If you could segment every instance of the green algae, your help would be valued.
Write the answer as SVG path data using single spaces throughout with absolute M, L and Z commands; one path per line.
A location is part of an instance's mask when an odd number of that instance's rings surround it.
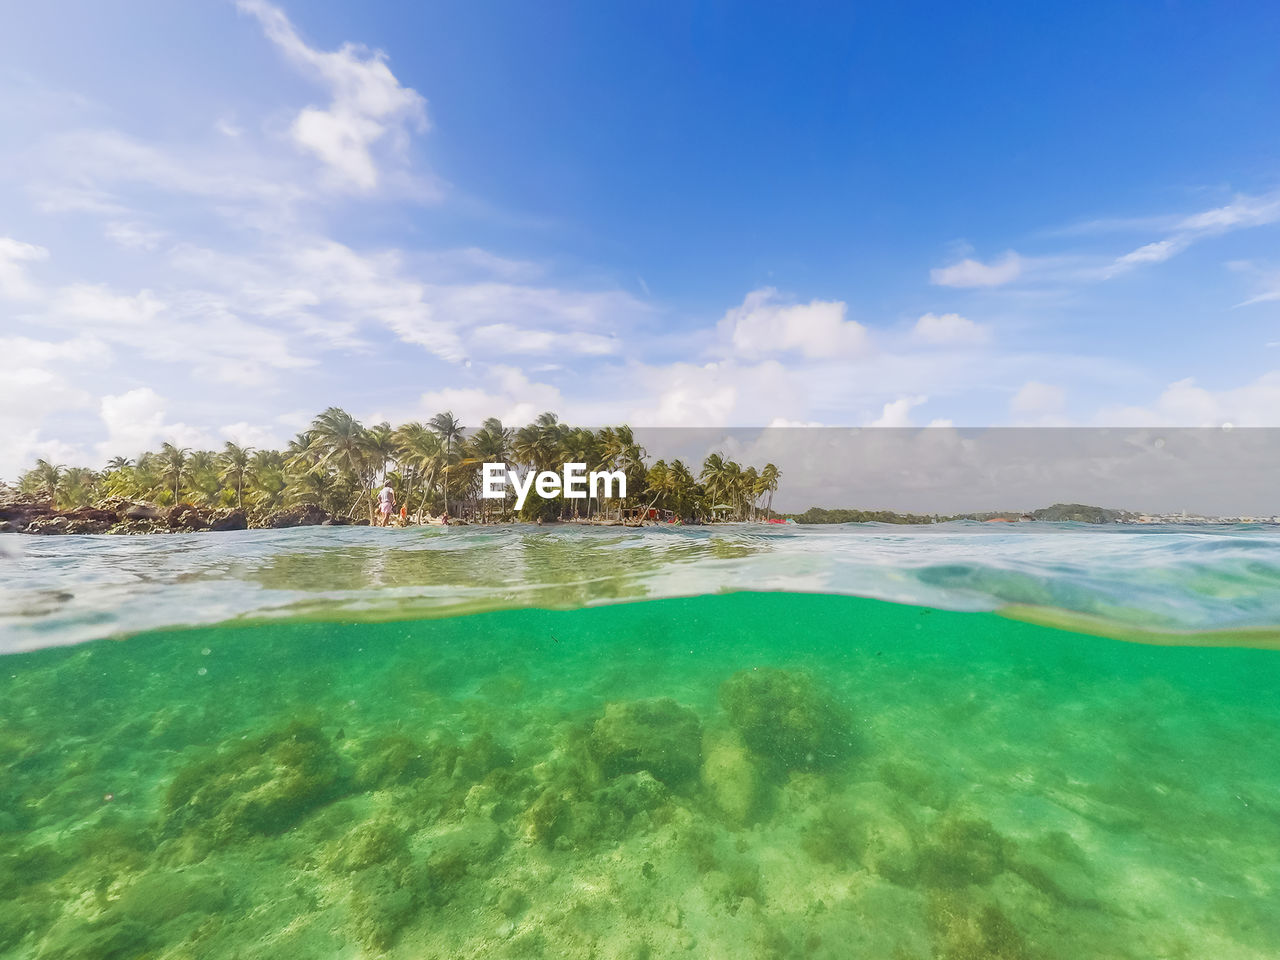
M 732 726 L 737 729 L 746 745 L 767 763 L 780 771 L 834 766 L 851 751 L 852 741 L 847 710 L 820 689 L 812 677 L 805 673 L 773 667 L 758 667 L 738 672 L 725 681 L 720 692 L 720 699 Z
M 1273 696 L 1280 670 L 1269 653 L 1124 646 L 1010 621 L 828 597 L 739 595 L 561 613 L 527 611 L 395 626 L 297 626 L 174 633 L 7 658 L 0 684 L 0 956 L 17 958 L 518 957 L 888 957 L 950 960 L 1213 955 L 1228 960 L 1273 957 L 1280 932 L 1268 892 L 1280 887 L 1280 707 Z

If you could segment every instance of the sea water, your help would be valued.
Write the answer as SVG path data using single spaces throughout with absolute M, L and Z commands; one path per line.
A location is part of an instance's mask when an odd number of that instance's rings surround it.
M 161 537 L 4 538 L 0 670 L 0 956 L 29 958 L 695 957 L 1047 958 L 1274 958 L 1280 950 L 1280 538 L 1272 528 L 1105 528 L 1032 524 L 998 528 L 964 523 L 926 528 L 846 528 L 301 530 Z

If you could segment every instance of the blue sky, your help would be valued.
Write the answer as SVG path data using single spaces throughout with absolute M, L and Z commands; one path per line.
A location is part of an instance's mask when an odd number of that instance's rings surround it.
M 700 425 L 1280 424 L 1280 9 L 1273 4 L 879 5 L 583 4 L 142 2 L 108 5 L 55 1 L 10 9 L 0 34 L 0 347 L 7 364 L 0 392 L 0 478 L 42 456 L 90 464 L 172 439 L 190 446 L 281 443 L 327 404 L 396 423 L 451 408 L 468 424 L 490 414 L 518 423 L 549 407 L 574 422 Z

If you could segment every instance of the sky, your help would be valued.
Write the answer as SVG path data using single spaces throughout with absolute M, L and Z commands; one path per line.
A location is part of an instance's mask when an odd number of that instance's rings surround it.
M 549 409 L 575 424 L 659 426 L 1280 426 L 1280 7 L 1271 3 L 892 4 L 335 2 L 45 0 L 0 12 L 0 475 L 10 480 L 37 458 L 96 466 L 169 440 L 187 447 L 280 446 L 326 406 L 340 405 L 367 422 L 419 420 L 449 408 L 469 427 L 490 415 L 518 425 Z

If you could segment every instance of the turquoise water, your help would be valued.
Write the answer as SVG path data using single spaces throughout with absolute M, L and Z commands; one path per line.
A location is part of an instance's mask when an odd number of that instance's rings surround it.
M 143 538 L 6 538 L 0 697 L 0 956 L 27 958 L 506 957 L 1273 958 L 1280 949 L 1280 654 L 1270 649 L 1280 617 L 1280 542 L 1270 529 L 987 528 L 967 524 L 924 529 L 612 531 L 606 530 L 295 531 Z

